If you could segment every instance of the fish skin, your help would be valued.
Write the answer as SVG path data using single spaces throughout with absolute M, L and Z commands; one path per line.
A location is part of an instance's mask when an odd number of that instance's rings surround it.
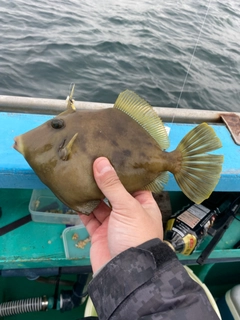
M 110 161 L 117 172 L 120 179 L 125 187 L 129 192 L 133 192 L 142 189 L 156 178 L 160 172 L 175 170 L 180 154 L 169 153 L 162 151 L 156 141 L 134 120 L 126 114 L 119 110 L 114 108 L 109 109 L 86 111 L 80 110 L 74 111 L 69 109 L 53 119 L 62 119 L 65 124 L 63 128 L 59 129 L 54 129 L 51 125 L 52 119 L 42 125 L 22 135 L 17 138 L 18 144 L 20 144 L 25 158 L 43 183 L 47 185 L 60 200 L 73 210 L 80 211 L 83 203 L 104 198 L 102 193 L 97 186 L 93 177 L 92 165 L 95 159 L 101 156 L 107 157 Z M 69 158 L 65 161 L 60 158 L 59 149 L 63 145 L 63 141 L 66 145 L 77 132 L 78 134 L 73 144 Z

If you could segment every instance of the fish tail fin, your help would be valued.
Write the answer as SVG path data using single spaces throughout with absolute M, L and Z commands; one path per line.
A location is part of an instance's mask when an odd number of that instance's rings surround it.
M 182 157 L 181 168 L 178 172 L 174 174 L 176 180 L 178 184 L 187 197 L 197 204 L 201 203 L 203 200 L 207 199 L 215 188 L 219 180 L 222 169 L 223 157 L 222 155 L 209 154 L 205 153 L 222 147 L 222 145 L 220 140 L 215 133 L 215 130 L 206 123 L 202 123 L 189 132 L 178 145 L 177 149 L 181 154 Z

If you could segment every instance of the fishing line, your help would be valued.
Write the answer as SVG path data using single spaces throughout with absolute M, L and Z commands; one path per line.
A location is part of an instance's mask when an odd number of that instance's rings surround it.
M 192 55 L 190 61 L 186 75 L 182 86 L 180 94 L 178 99 L 177 104 L 175 108 L 176 109 L 178 108 L 182 95 L 190 70 L 195 53 L 199 42 L 199 40 L 201 36 L 203 28 L 205 24 L 206 18 L 207 18 L 210 6 L 212 0 L 209 0 L 208 5 L 204 18 L 203 22 L 201 26 L 200 33 L 199 31 L 198 37 L 196 41 Z M 175 118 L 176 112 L 173 116 L 172 123 L 173 124 Z

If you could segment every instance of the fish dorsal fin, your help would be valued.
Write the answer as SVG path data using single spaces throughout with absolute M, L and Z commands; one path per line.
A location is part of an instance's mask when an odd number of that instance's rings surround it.
M 155 140 L 159 145 L 162 150 L 169 148 L 169 141 L 167 133 L 163 124 L 161 120 L 157 114 L 153 109 L 150 104 L 140 97 L 135 93 L 129 90 L 123 91 L 125 92 L 120 93 L 113 107 L 122 111 L 127 114 L 143 127 Z

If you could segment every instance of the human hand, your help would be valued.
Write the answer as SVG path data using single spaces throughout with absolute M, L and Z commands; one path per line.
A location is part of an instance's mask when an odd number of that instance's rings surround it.
M 92 267 L 94 273 L 107 263 L 110 260 L 120 253 L 131 247 L 135 247 L 145 242 L 154 238 L 158 238 L 163 239 L 163 235 L 162 218 L 161 213 L 150 191 L 137 191 L 133 195 L 129 194 L 121 183 L 114 169 L 110 163 L 106 158 L 101 157 L 96 159 L 93 165 L 93 170 L 95 179 L 98 186 L 111 204 L 112 208 L 108 207 L 103 201 L 89 216 L 79 214 L 91 237 L 91 244 L 90 255 Z

